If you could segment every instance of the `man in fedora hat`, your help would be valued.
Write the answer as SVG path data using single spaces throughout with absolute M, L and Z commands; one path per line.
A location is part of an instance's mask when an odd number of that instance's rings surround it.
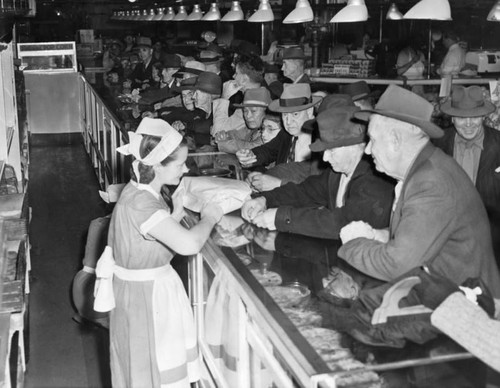
M 236 62 L 235 72 L 232 80 L 224 82 L 221 98 L 214 101 L 214 124 L 212 130 L 212 135 L 215 136 L 219 131 L 223 131 L 229 128 L 236 130 L 244 130 L 246 127 L 242 109 L 231 110 L 230 103 L 235 104 L 241 103 L 243 95 L 247 90 L 254 89 L 261 87 L 263 80 L 263 62 L 259 57 L 253 56 L 249 57 L 243 55 L 238 58 Z
M 304 73 L 306 57 L 301 47 L 289 47 L 284 50 L 283 55 L 283 62 L 282 69 L 284 76 L 290 79 L 294 83 L 309 83 L 310 85 L 311 81 L 308 76 Z
M 244 203 L 241 216 L 260 227 L 322 238 L 338 239 L 341 228 L 352 220 L 361 220 L 377 224 L 381 228 L 388 227 L 393 195 L 394 182 L 375 171 L 372 161 L 363 154 L 366 143 L 366 130 L 364 125 L 352 121 L 353 114 L 360 109 L 353 106 L 331 108 L 320 113 L 316 118 L 320 136 L 310 147 L 312 151 L 323 152 L 323 159 L 330 164 L 331 168 L 320 175 L 310 177 L 300 184 L 289 184 L 263 193 L 259 196 Z
M 325 171 L 330 169 L 330 165 L 322 159 L 322 153 L 313 152 L 310 159 L 298 162 L 281 163 L 267 169 L 264 173 L 256 171 L 250 173 L 247 178 L 253 189 L 257 191 L 267 191 L 286 184 L 290 182 L 296 183 L 300 183 L 312 175 L 318 175 Z M 331 94 L 324 97 L 317 110 L 318 115 L 323 112 L 333 108 L 346 106 L 353 107 L 355 106 L 350 96 L 345 94 Z M 306 121 L 302 126 L 302 131 L 307 133 L 314 134 L 318 134 L 318 126 L 316 117 Z
M 372 155 L 377 169 L 396 179 L 395 197 L 389 230 L 381 231 L 366 223 L 356 222 L 345 225 L 340 234 L 343 244 L 338 255 L 356 268 L 372 277 L 386 281 L 392 280 L 414 268 L 425 265 L 434 273 L 440 274 L 459 284 L 471 277 L 480 277 L 496 296 L 500 296 L 500 278 L 493 253 L 487 215 L 479 195 L 467 175 L 453 159 L 434 146 L 429 139 L 443 137 L 443 131 L 430 121 L 434 107 L 423 98 L 401 87 L 390 85 L 384 93 L 373 110 L 356 112 L 355 117 L 369 121 L 368 132 L 370 139 L 365 152 Z
M 248 89 L 245 93 L 242 104 L 235 104 L 234 107 L 242 110 L 246 128 L 237 130 L 229 128 L 225 130 L 217 132 L 214 137 L 220 151 L 231 153 L 235 153 L 241 149 L 251 149 L 264 143 L 260 134 L 264 118 L 268 107 L 271 102 L 271 97 L 269 91 L 263 87 L 252 89 Z
M 212 101 L 220 96 L 221 92 L 221 80 L 219 76 L 210 72 L 202 72 L 193 84 L 188 83 L 179 88 L 182 90 L 189 90 L 193 91 L 192 97 L 195 108 L 202 110 L 205 116 L 193 122 L 192 132 L 196 146 L 210 145 L 211 141 L 210 130 L 213 122 L 212 107 Z
M 451 98 L 441 106 L 441 111 L 452 117 L 453 128 L 447 129 L 443 138 L 436 140 L 435 144 L 446 153 L 454 158 L 467 174 L 480 194 L 487 211 L 490 223 L 494 250 L 497 263 L 500 263 L 500 132 L 484 124 L 484 118 L 496 110 L 495 105 L 485 99 L 481 88 L 477 86 L 466 87 L 456 84 L 452 89 Z
M 153 52 L 151 38 L 147 37 L 138 37 L 136 40 L 136 46 L 138 50 L 138 54 L 140 62 L 136 66 L 132 72 L 130 76 L 132 83 L 132 88 L 139 88 L 144 89 L 150 86 L 153 81 L 152 69 L 153 67 Z
M 251 150 L 247 149 L 239 150 L 236 155 L 241 165 L 246 168 L 252 167 L 263 167 L 275 162 L 276 164 L 307 160 L 311 157 L 311 151 L 309 147 L 312 139 L 311 134 L 302 131 L 303 124 L 314 117 L 314 106 L 321 102 L 321 98 L 316 96 L 312 96 L 309 84 L 286 84 L 280 99 L 272 101 L 269 107 L 270 111 L 281 113 L 285 131 L 281 131 L 276 137 L 269 142 L 262 145 Z
M 176 81 L 173 75 L 181 68 L 181 60 L 179 56 L 174 54 L 164 54 L 160 61 L 153 66 L 159 73 L 159 83 L 157 87 L 151 87 L 141 92 L 141 98 L 138 103 L 149 105 L 168 99 L 177 95 L 172 89 L 172 88 Z
M 356 106 L 360 107 L 361 110 L 368 109 L 373 109 L 373 101 L 372 103 L 373 95 L 368 84 L 364 81 L 358 81 L 352 83 L 346 84 L 341 87 L 341 92 L 350 96 Z

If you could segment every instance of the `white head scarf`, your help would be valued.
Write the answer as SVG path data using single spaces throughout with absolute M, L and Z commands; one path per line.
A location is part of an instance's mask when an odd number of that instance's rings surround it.
M 141 162 L 146 165 L 151 166 L 158 164 L 171 154 L 178 147 L 182 140 L 182 135 L 180 134 L 164 120 L 160 119 L 147 118 L 143 118 L 136 131 L 137 132 L 128 132 L 129 138 L 129 144 L 117 148 L 118 152 L 124 155 L 133 155 L 136 159 L 132 164 L 134 172 L 138 180 L 140 179 L 138 168 L 138 164 Z M 140 155 L 140 146 L 144 135 L 148 135 L 160 137 L 161 141 L 157 145 L 150 153 L 143 158 Z

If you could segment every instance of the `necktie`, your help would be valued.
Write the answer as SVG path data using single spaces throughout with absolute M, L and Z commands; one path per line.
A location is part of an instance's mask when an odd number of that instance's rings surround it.
M 474 160 L 473 145 L 471 144 L 466 144 L 464 151 L 462 166 L 465 171 L 472 181 L 474 182 Z
M 287 163 L 294 162 L 295 160 L 295 150 L 296 144 L 298 137 L 296 136 L 295 135 L 292 139 L 291 144 L 288 155 L 287 159 Z

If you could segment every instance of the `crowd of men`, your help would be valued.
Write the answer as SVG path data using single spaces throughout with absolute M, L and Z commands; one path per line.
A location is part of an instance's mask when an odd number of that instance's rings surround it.
M 229 56 L 215 43 L 204 44 L 195 58 L 186 58 L 173 53 L 156 56 L 151 39 L 143 37 L 137 41 L 139 63 L 128 75 L 133 88 L 140 89 L 144 116 L 163 118 L 190 139 L 191 148 L 209 147 L 234 154 L 247 174 L 247 181 L 254 190 L 253 198 L 243 205 L 242 215 L 248 222 L 269 229 L 343 241 L 338 255 L 358 270 L 373 278 L 389 282 L 416 267 L 423 266 L 459 284 L 471 277 L 482 278 L 495 297 L 500 298 L 500 279 L 498 269 L 500 258 L 500 133 L 484 124 L 484 118 L 496 109 L 478 86 L 454 86 L 448 99 L 440 107 L 441 113 L 452 117 L 452 128 L 441 128 L 434 123 L 435 106 L 422 97 L 406 89 L 392 85 L 385 90 L 376 103 L 368 85 L 363 81 L 342 86 L 336 94 L 314 93 L 305 70 L 306 55 L 300 47 L 286 48 L 283 53 L 281 66 L 263 62 L 255 46 L 246 41 L 234 46 Z

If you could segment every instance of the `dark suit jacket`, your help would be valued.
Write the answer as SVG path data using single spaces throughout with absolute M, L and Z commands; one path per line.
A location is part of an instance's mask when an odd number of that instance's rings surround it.
M 500 172 L 494 172 L 500 165 L 500 132 L 488 127 L 484 127 L 484 135 L 483 150 L 481 153 L 476 181 L 476 187 L 482 199 L 487 211 L 490 224 L 495 255 L 498 263 L 500 263 Z M 434 143 L 446 153 L 453 157 L 455 136 L 456 132 L 453 127 L 446 130 L 443 138 L 437 139 Z
M 350 222 L 360 220 L 370 223 L 374 228 L 383 228 L 388 227 L 393 197 L 394 182 L 384 175 L 376 172 L 370 157 L 364 157 L 357 166 L 350 181 L 347 186 L 345 194 L 345 205 L 341 208 L 336 208 L 336 197 L 339 186 L 341 175 L 330 169 L 319 175 L 309 177 L 300 184 L 290 183 L 270 191 L 261 194 L 266 198 L 267 208 L 278 208 L 275 222 L 277 230 L 321 238 L 337 239 L 341 228 Z
M 500 297 L 500 278 L 492 249 L 490 231 L 487 215 L 479 194 L 462 168 L 450 157 L 429 142 L 422 150 L 411 167 L 403 184 L 399 200 L 391 218 L 389 242 L 385 243 L 364 238 L 357 238 L 343 245 L 339 250 L 339 256 L 358 269 L 370 276 L 387 281 L 394 279 L 412 269 L 425 264 L 429 266 L 430 270 L 448 278 L 458 284 L 463 283 L 468 277 L 481 277 L 496 298 Z
M 132 88 L 141 87 L 142 83 L 149 82 L 153 82 L 152 75 L 153 62 L 153 58 L 146 68 L 143 63 L 138 63 L 132 72 L 130 78 L 132 81 Z
M 292 137 L 286 130 L 282 129 L 275 138 L 270 141 L 252 149 L 253 153 L 255 154 L 257 159 L 256 166 L 265 166 L 273 162 L 277 162 L 275 164 L 286 163 L 292 141 Z

